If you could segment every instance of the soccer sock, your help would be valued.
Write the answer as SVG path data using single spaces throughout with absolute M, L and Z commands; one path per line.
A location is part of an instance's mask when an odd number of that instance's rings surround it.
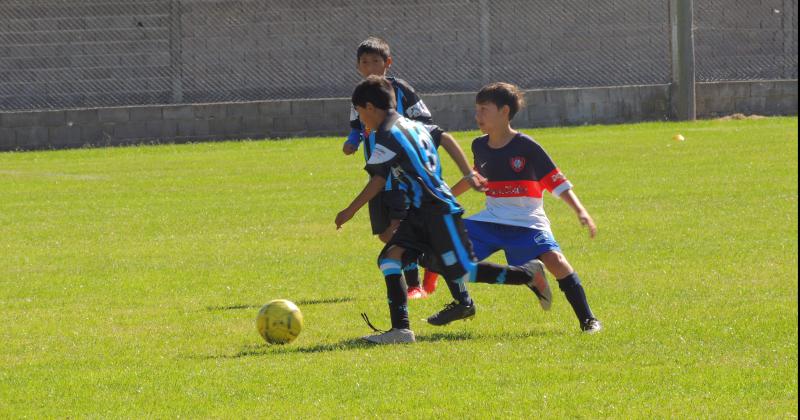
M 406 283 L 409 288 L 420 287 L 419 275 L 419 271 L 418 266 L 416 262 L 412 262 L 403 266 L 403 273 Z
M 388 304 L 391 318 L 392 328 L 402 329 L 406 329 L 410 328 L 407 304 L 407 287 L 402 278 L 401 263 L 399 260 L 385 258 L 380 260 L 380 268 L 385 278 L 387 292 Z
M 488 262 L 480 262 L 477 266 L 477 271 L 473 281 L 481 283 L 496 284 L 519 285 L 530 283 L 532 277 L 520 267 L 500 265 Z
M 464 278 L 454 279 L 452 280 L 445 278 L 445 282 L 447 285 L 454 300 L 466 306 L 471 306 L 473 302 L 470 296 L 466 287 L 465 281 L 466 275 Z
M 438 277 L 438 273 L 426 269 L 423 280 L 423 286 L 426 292 L 430 294 L 434 292 L 436 288 Z
M 594 316 L 588 304 L 584 289 L 578 276 L 574 271 L 573 273 L 563 278 L 558 280 L 559 288 L 566 296 L 580 322 L 581 322 L 594 317 Z

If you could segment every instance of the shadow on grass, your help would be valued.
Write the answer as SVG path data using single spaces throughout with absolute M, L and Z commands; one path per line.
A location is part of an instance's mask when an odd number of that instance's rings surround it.
M 255 344 L 250 344 L 245 346 L 238 352 L 234 354 L 210 355 L 198 358 L 205 359 L 235 359 L 282 354 L 298 354 L 321 353 L 339 351 L 347 351 L 357 349 L 365 349 L 379 346 L 359 339 L 349 339 L 334 343 L 321 344 L 306 346 Z M 470 332 L 444 332 L 417 336 L 417 342 L 434 342 L 471 340 L 475 337 Z
M 300 300 L 294 302 L 300 307 L 309 305 L 328 304 L 335 304 L 355 301 L 355 298 L 351 297 L 338 297 L 336 298 L 308 299 Z M 235 305 L 221 306 L 207 306 L 205 310 L 210 311 L 238 310 L 245 309 L 256 309 L 261 308 L 264 304 L 233 304 Z

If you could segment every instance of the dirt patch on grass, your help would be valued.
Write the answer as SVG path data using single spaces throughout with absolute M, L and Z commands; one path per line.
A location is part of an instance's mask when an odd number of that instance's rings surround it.
M 752 114 L 754 115 L 747 115 L 740 113 L 736 113 L 734 114 L 718 118 L 716 119 L 721 121 L 740 120 L 759 120 L 767 118 L 767 117 L 760 115 Z

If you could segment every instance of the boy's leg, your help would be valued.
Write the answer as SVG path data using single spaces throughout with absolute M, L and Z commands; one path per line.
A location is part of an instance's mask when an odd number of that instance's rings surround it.
M 459 215 L 436 215 L 428 218 L 426 226 L 433 250 L 441 260 L 443 269 L 442 273 L 446 280 L 457 285 L 466 293 L 466 283 L 470 281 L 479 281 L 489 283 L 530 284 L 534 278 L 534 274 L 527 265 L 522 267 L 513 267 L 484 262 L 477 263 L 467 232 Z M 474 315 L 474 305 L 466 305 L 455 302 L 438 313 L 428 318 L 428 322 L 434 325 L 445 325 L 455 320 L 468 318 Z
M 588 303 L 585 292 L 579 277 L 561 252 L 557 251 L 549 251 L 539 257 L 548 269 L 557 279 L 560 289 L 565 295 L 580 323 L 582 330 L 589 333 L 597 332 L 603 327 L 595 317 Z
M 379 260 L 379 266 L 385 279 L 387 290 L 387 297 L 393 329 L 409 329 L 410 325 L 408 316 L 407 299 L 407 286 L 402 278 L 402 257 L 405 250 L 401 247 L 393 246 L 384 252 Z
M 402 261 L 404 249 L 393 245 L 387 245 L 381 253 L 378 262 L 380 268 L 384 276 L 387 289 L 387 297 L 392 326 L 391 330 L 362 338 L 367 341 L 378 344 L 394 344 L 415 342 L 414 332 L 410 330 L 407 303 L 407 290 L 406 285 L 402 278 Z
M 402 263 L 403 276 L 408 288 L 408 299 L 414 299 L 425 298 L 427 295 L 420 285 L 419 276 L 419 266 L 418 268 L 419 253 L 409 249 L 403 254 Z
M 500 249 L 494 243 L 493 237 L 491 233 L 487 228 L 488 223 L 473 221 L 469 219 L 461 219 L 467 234 L 474 256 L 477 261 L 481 261 Z M 426 284 L 433 282 L 435 283 L 438 273 L 427 271 L 424 280 Z M 426 285 L 426 292 L 428 288 Z
M 386 244 L 391 238 L 402 220 L 406 218 L 408 213 L 408 206 L 406 192 L 396 189 L 386 191 L 381 194 L 386 213 L 390 219 L 389 230 L 382 235 L 382 238 Z M 402 265 L 403 276 L 409 289 L 415 291 L 421 291 L 420 286 L 419 275 L 417 263 L 416 253 L 408 252 L 408 257 L 403 259 Z M 423 296 L 417 295 L 414 298 Z

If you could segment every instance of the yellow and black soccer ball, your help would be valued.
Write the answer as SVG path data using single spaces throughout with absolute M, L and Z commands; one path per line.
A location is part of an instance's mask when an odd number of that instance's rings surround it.
M 282 299 L 277 299 L 269 302 L 262 307 L 259 312 L 256 320 L 258 332 L 268 343 L 275 344 L 286 344 L 295 340 L 301 332 L 303 327 L 303 316 L 300 310 L 293 302 Z

